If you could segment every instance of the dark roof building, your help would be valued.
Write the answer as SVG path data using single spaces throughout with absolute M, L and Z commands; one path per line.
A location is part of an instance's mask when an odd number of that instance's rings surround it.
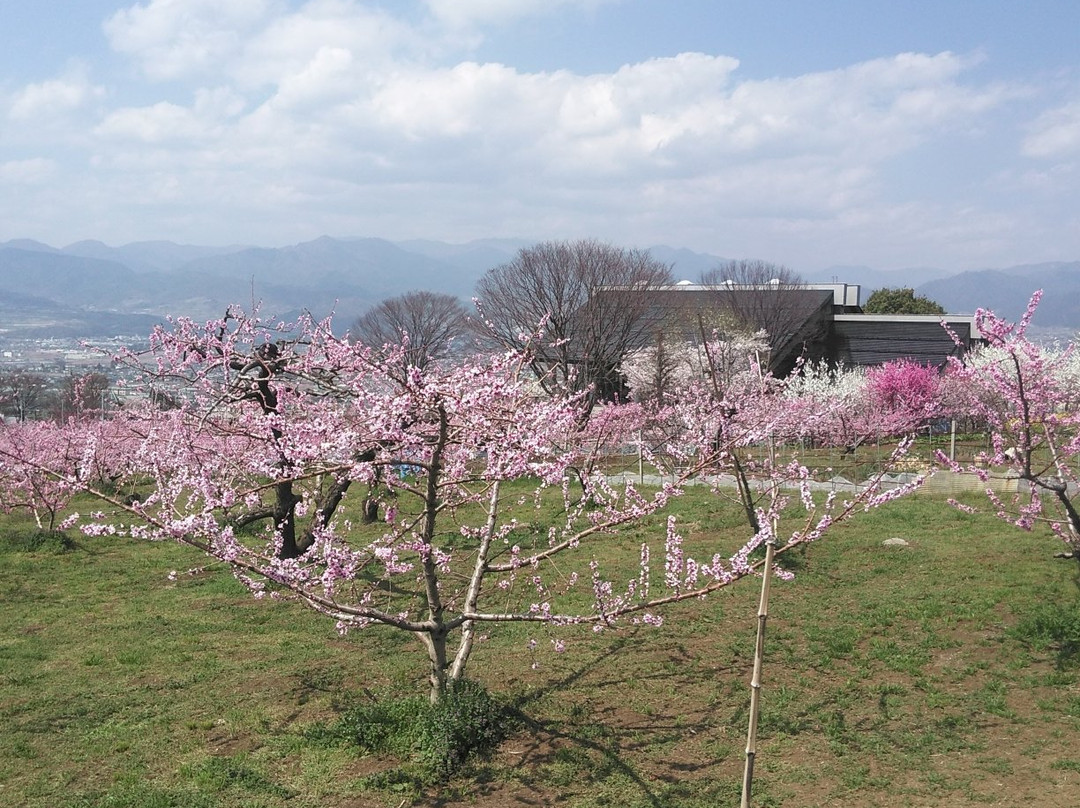
M 946 364 L 948 357 L 961 355 L 982 340 L 976 329 L 973 317 L 968 315 L 914 315 L 842 314 L 833 316 L 832 329 L 831 359 L 847 366 L 879 365 L 900 358 L 910 359 L 920 364 L 940 367 Z M 959 347 L 942 324 L 943 320 L 960 341 Z
M 778 282 L 753 286 L 720 285 L 705 286 L 683 281 L 677 284 L 649 291 L 645 317 L 650 323 L 648 332 L 659 338 L 661 334 L 689 339 L 707 339 L 715 328 L 722 333 L 725 327 L 761 329 L 768 333 L 771 353 L 768 369 L 781 378 L 791 372 L 800 358 L 850 366 L 878 365 L 895 359 L 909 359 L 918 363 L 943 366 L 949 356 L 960 355 L 982 340 L 971 315 L 887 315 L 862 313 L 859 286 L 845 283 L 782 285 Z M 637 290 L 605 289 L 600 294 L 643 294 Z M 942 325 L 943 320 L 960 341 L 960 346 Z

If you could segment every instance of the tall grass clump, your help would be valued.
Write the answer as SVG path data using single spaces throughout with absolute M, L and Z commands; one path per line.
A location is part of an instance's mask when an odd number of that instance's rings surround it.
M 395 697 L 354 705 L 346 709 L 332 726 L 316 728 L 313 734 L 329 740 L 353 744 L 369 754 L 386 754 L 410 761 L 401 769 L 377 775 L 372 785 L 386 785 L 388 780 L 401 783 L 404 778 L 420 786 L 444 781 L 469 760 L 492 752 L 505 737 L 509 723 L 508 711 L 479 683 L 466 679 L 449 682 L 445 695 L 434 704 L 420 696 Z
M 0 531 L 0 552 L 28 552 L 61 553 L 67 552 L 75 548 L 76 543 L 65 531 L 41 529 L 27 530 L 15 528 L 7 528 Z

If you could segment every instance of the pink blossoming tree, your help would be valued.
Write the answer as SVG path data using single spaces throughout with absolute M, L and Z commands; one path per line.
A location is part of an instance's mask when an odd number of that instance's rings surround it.
M 884 491 L 876 480 L 848 498 L 812 496 L 809 470 L 790 458 L 755 468 L 754 528 L 742 548 L 716 547 L 700 558 L 685 552 L 676 515 L 670 515 L 655 537 L 626 549 L 629 560 L 603 562 L 622 527 L 649 517 L 672 503 L 690 481 L 731 471 L 742 449 L 765 442 L 792 439 L 836 417 L 827 404 L 794 408 L 780 383 L 761 373 L 723 389 L 702 380 L 653 411 L 636 404 L 600 408 L 589 419 L 587 393 L 539 393 L 527 350 L 420 368 L 333 335 L 328 321 L 269 326 L 239 311 L 205 325 L 179 319 L 153 333 L 149 354 L 119 356 L 176 406 L 126 405 L 97 432 L 72 424 L 49 426 L 50 439 L 6 441 L 0 446 L 0 464 L 11 481 L 13 469 L 24 468 L 66 490 L 88 491 L 108 507 L 64 520 L 88 533 L 177 540 L 225 563 L 256 596 L 289 599 L 325 615 L 343 632 L 377 625 L 415 635 L 425 652 L 433 701 L 463 675 L 478 640 L 501 624 L 513 622 L 553 627 L 579 625 L 601 631 L 624 622 L 661 625 L 664 611 L 680 601 L 700 598 L 758 572 L 773 573 L 751 555 L 763 542 L 776 544 L 776 553 L 817 540 L 836 522 L 907 492 L 906 488 Z M 598 457 L 614 446 L 633 445 L 641 434 L 650 436 L 652 451 L 678 456 L 680 471 L 674 481 L 648 492 L 604 475 Z M 374 501 L 382 523 L 364 528 L 358 504 Z M 137 487 L 142 498 L 129 498 L 93 482 L 104 473 L 122 491 Z M 802 516 L 785 527 L 785 507 L 791 497 L 802 504 Z M 47 445 L 67 447 L 59 457 Z
M 1068 373 L 1072 350 L 1056 351 L 1029 340 L 1027 331 L 1042 294 L 1036 291 L 1019 323 L 1011 323 L 984 309 L 976 312 L 976 325 L 988 343 L 988 349 L 963 361 L 953 360 L 947 383 L 947 397 L 961 413 L 973 416 L 989 428 L 991 448 L 969 466 L 962 466 L 939 454 L 939 461 L 958 471 L 972 472 L 985 482 L 995 475 L 1016 477 L 1021 489 L 1011 497 L 1003 497 L 988 486 L 986 493 L 997 516 L 1028 532 L 1040 524 L 1048 526 L 1068 547 L 1060 556 L 1080 559 L 1080 514 L 1074 501 L 1077 491 L 1076 461 L 1080 451 L 1080 413 L 1065 404 L 1073 399 L 1072 378 Z M 967 511 L 971 507 L 953 503 Z

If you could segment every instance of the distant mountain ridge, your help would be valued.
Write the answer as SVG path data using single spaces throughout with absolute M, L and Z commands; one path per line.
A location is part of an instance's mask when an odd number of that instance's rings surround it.
M 208 319 L 222 315 L 227 305 L 260 303 L 265 315 L 289 319 L 303 309 L 322 316 L 333 311 L 342 330 L 359 314 L 384 299 L 418 289 L 442 292 L 469 299 L 479 278 L 490 269 L 511 259 L 532 241 L 513 239 L 487 239 L 457 244 L 422 239 L 397 242 L 376 238 L 323 238 L 279 248 L 238 245 L 214 247 L 147 241 L 112 247 L 98 241 L 81 241 L 59 248 L 24 238 L 0 244 L 0 337 L 25 335 L 106 336 L 120 333 L 143 334 L 167 313 Z M 970 313 L 983 306 L 1014 320 L 1021 315 L 1032 291 L 1042 287 L 1046 292 L 1034 324 L 1051 329 L 1080 329 L 1080 265 L 1080 261 L 1034 264 L 951 274 L 927 267 L 885 272 L 867 267 L 833 267 L 803 276 L 810 282 L 843 282 L 861 285 L 862 301 L 876 288 L 908 286 L 940 303 L 952 313 Z M 722 257 L 659 244 L 649 249 L 654 257 L 671 265 L 676 279 L 694 280 L 723 261 Z
M 989 309 L 1010 320 L 1016 321 L 1022 316 L 1033 293 L 1039 289 L 1043 289 L 1043 296 L 1033 322 L 1037 327 L 1080 330 L 1080 261 L 1021 265 L 999 270 L 993 269 L 964 272 L 925 283 L 918 287 L 919 292 L 936 300 L 951 311 L 973 311 L 977 308 Z
M 457 246 L 438 242 L 406 242 L 407 248 L 379 238 L 338 239 L 325 237 L 279 249 L 250 246 L 207 247 L 158 241 L 111 247 L 99 241 L 82 241 L 60 248 L 23 238 L 0 244 L 0 336 L 46 335 L 51 327 L 66 336 L 109 336 L 121 332 L 140 335 L 168 314 L 210 319 L 221 315 L 229 304 L 260 305 L 263 315 L 289 320 L 305 309 L 320 317 L 333 312 L 343 331 L 357 315 L 383 300 L 413 290 L 437 291 L 469 299 L 478 279 L 490 268 L 510 260 L 527 241 L 492 239 Z
M 979 308 L 991 310 L 1001 316 L 1014 321 L 1022 316 L 1033 293 L 1040 288 L 1045 291 L 1033 323 L 1040 328 L 1080 330 L 1080 261 L 1069 262 L 1051 262 L 967 271 L 951 274 L 928 268 L 918 268 L 890 271 L 875 270 L 865 267 L 835 267 L 818 274 L 811 280 L 826 282 L 834 279 L 860 285 L 863 302 L 874 289 L 886 287 L 912 287 L 918 293 L 938 302 L 951 313 L 972 314 Z

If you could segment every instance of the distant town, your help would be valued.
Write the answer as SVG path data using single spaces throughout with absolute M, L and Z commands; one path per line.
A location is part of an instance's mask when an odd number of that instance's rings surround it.
M 79 410 L 93 410 L 105 413 L 127 397 L 126 389 L 136 381 L 136 373 L 111 361 L 111 355 L 125 348 L 139 350 L 148 346 L 147 335 L 117 336 L 89 341 L 70 338 L 0 338 L 0 411 L 5 421 L 61 419 Z

